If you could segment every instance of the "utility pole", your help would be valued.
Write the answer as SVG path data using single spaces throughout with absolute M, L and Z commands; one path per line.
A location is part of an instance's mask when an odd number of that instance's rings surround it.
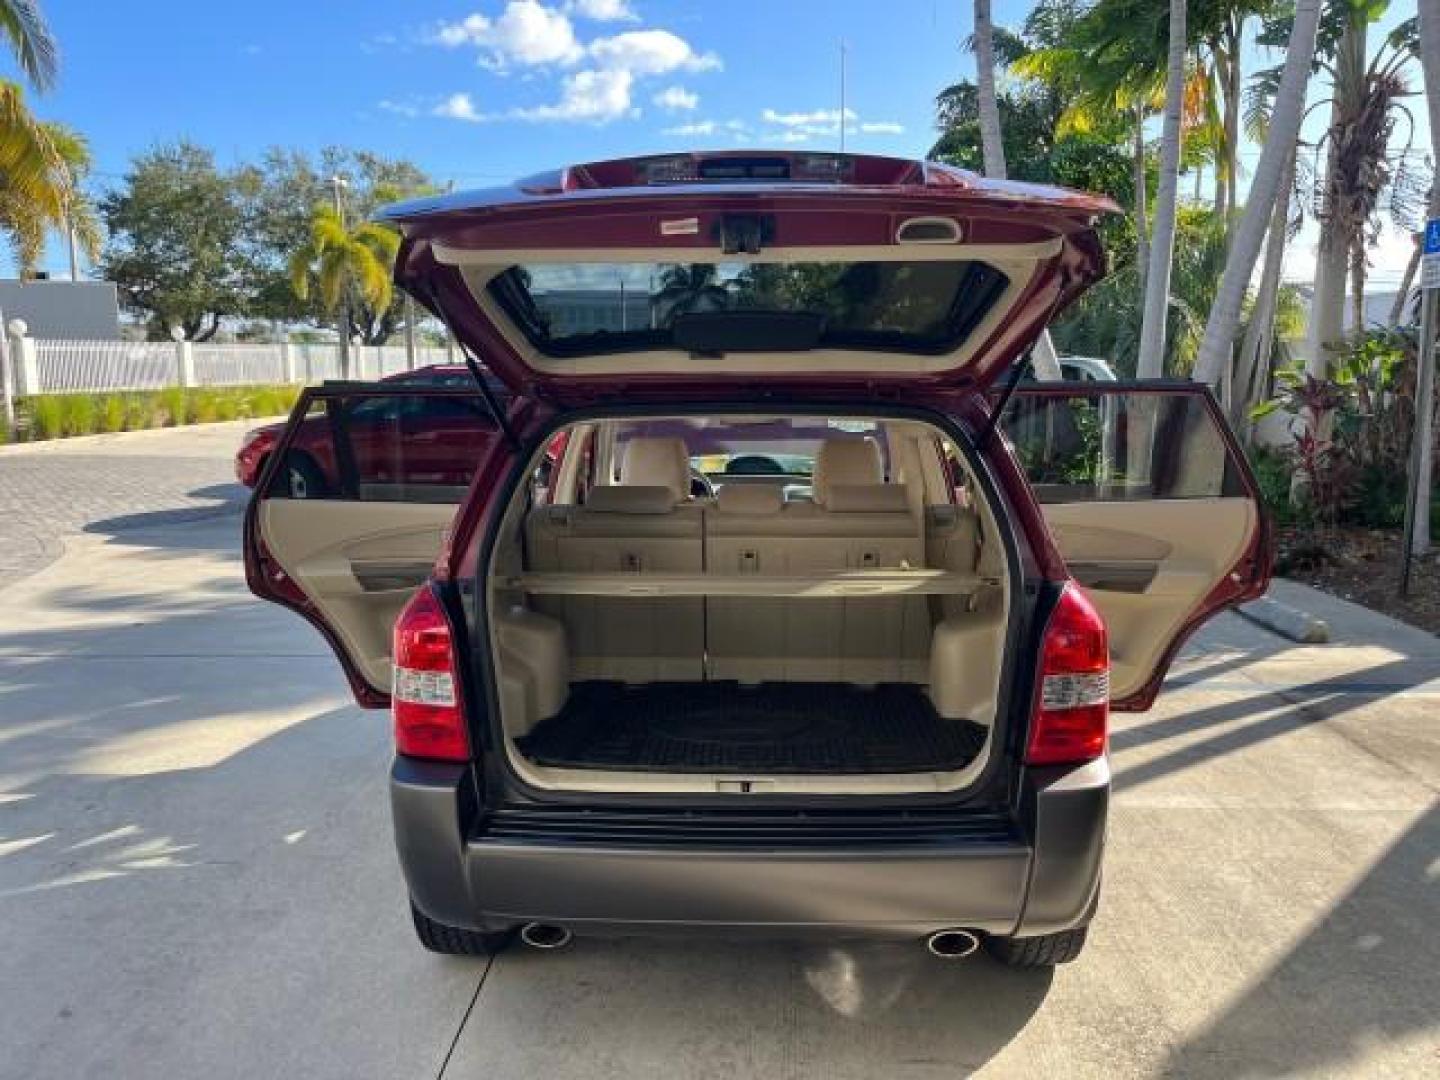
M 348 381 L 351 377 L 351 355 L 350 336 L 351 318 L 349 289 L 348 283 L 343 292 L 339 333 L 340 345 L 340 362 L 341 378 Z M 331 179 L 335 210 L 342 230 L 348 231 L 343 193 L 348 184 L 344 177 L 336 174 Z
M 846 76 L 847 47 L 845 42 L 842 38 L 839 45 L 840 57 L 840 94 L 839 127 L 839 149 L 841 153 L 845 152 L 847 95 Z

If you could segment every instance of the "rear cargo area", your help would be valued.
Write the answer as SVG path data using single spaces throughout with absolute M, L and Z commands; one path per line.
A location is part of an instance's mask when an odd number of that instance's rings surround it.
M 490 571 L 492 638 L 510 763 L 533 786 L 590 791 L 751 791 L 861 794 L 948 790 L 964 786 L 988 753 L 1004 653 L 1009 580 L 994 518 L 962 471 L 960 455 L 925 424 L 747 416 L 736 419 L 595 422 L 570 433 L 566 460 L 548 470 L 545 491 L 528 490 L 510 515 Z
M 942 719 L 920 685 L 890 684 L 868 687 L 839 683 L 765 683 L 747 686 L 734 681 L 657 683 L 636 685 L 605 681 L 573 683 L 565 707 L 516 742 L 517 749 L 536 764 L 569 768 L 603 768 L 661 772 L 758 774 L 895 773 L 962 768 L 974 760 L 985 740 L 986 729 L 971 721 Z

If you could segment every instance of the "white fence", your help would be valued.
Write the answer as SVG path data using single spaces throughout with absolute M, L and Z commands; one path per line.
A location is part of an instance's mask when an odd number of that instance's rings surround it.
M 10 386 L 19 394 L 154 390 L 172 386 L 226 386 L 251 384 L 314 383 L 343 377 L 339 344 L 229 344 L 35 339 L 11 333 L 7 345 L 12 375 Z M 374 380 L 426 365 L 462 362 L 458 353 L 443 348 L 417 347 L 412 365 L 403 344 L 379 346 L 355 346 L 350 350 L 351 380 Z

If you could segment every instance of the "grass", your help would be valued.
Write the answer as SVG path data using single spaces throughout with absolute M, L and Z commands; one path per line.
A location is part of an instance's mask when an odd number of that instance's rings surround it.
M 169 388 L 158 391 L 111 393 L 43 394 L 16 400 L 17 429 L 8 431 L 0 417 L 0 444 L 17 441 L 37 441 L 73 436 L 282 415 L 289 412 L 302 388 L 288 384 L 214 388 Z

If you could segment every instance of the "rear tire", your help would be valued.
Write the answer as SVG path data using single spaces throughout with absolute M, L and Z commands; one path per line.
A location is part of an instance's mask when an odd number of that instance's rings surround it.
M 450 955 L 471 956 L 493 956 L 511 940 L 511 932 L 482 932 L 450 926 L 432 920 L 419 911 L 412 902 L 411 907 L 412 918 L 418 939 L 425 948 L 433 952 Z
M 1073 961 L 1080 955 L 1086 942 L 1088 925 L 1074 929 L 1031 937 L 988 937 L 985 942 L 986 951 L 994 958 L 1005 965 L 1020 968 L 1042 968 Z

